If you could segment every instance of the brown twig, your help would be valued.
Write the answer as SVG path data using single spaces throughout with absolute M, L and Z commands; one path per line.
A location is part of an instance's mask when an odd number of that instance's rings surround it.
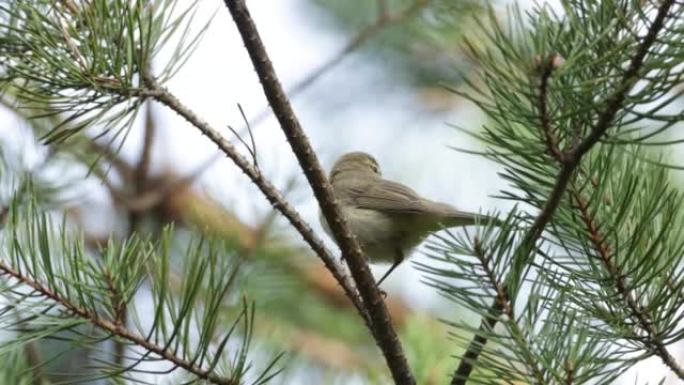
M 138 161 L 133 173 L 132 187 L 135 192 L 135 197 L 138 198 L 146 192 L 148 188 L 149 181 L 148 181 L 151 153 L 156 133 L 156 126 L 151 109 L 151 104 L 148 103 L 145 114 L 143 143 Z M 115 317 L 114 322 L 125 328 L 128 323 L 128 311 L 127 304 L 120 297 L 113 286 L 109 285 L 113 296 L 111 301 L 116 301 L 114 308 L 115 310 Z M 143 217 L 143 211 L 134 209 L 131 205 L 127 205 L 129 222 L 128 225 L 128 235 L 130 236 L 138 230 L 140 222 Z M 124 367 L 126 344 L 119 340 L 114 340 L 114 363 L 119 367 Z M 113 199 L 117 199 L 114 195 L 117 191 L 109 189 Z
M 116 324 L 126 327 L 124 314 L 126 310 L 126 304 L 122 295 L 116 287 L 114 283 L 114 278 L 109 270 L 104 270 L 103 273 L 106 280 L 106 284 L 107 290 L 109 295 L 110 305 L 113 311 L 113 319 L 112 321 Z
M 250 161 L 240 154 L 232 143 L 222 136 L 220 132 L 212 127 L 179 101 L 175 96 L 166 89 L 158 85 L 154 79 L 146 77 L 145 82 L 149 89 L 139 90 L 136 94 L 146 97 L 151 97 L 174 111 L 198 129 L 206 136 L 247 175 L 260 190 L 275 209 L 281 212 L 302 236 L 307 243 L 321 259 L 334 276 L 363 318 L 369 323 L 363 304 L 345 272 L 343 267 L 339 264 L 325 246 L 322 240 L 317 237 L 309 225 L 303 220 L 299 214 L 283 196 L 281 192 L 267 179 L 260 172 Z
M 407 385 L 416 384 L 387 309 L 364 256 L 353 234 L 348 227 L 336 201 L 330 184 L 319 163 L 315 153 L 299 123 L 286 95 L 279 82 L 253 21 L 243 0 L 224 0 L 239 31 L 262 85 L 265 95 L 287 138 L 318 201 L 325 219 L 329 225 L 347 263 L 371 320 L 370 328 L 377 344 L 383 352 L 388 366 L 396 384 Z
M 100 317 L 100 316 L 74 304 L 51 289 L 46 285 L 27 276 L 0 261 L 0 272 L 5 275 L 10 276 L 25 285 L 39 293 L 44 297 L 53 301 L 58 304 L 72 314 L 86 320 L 91 324 L 100 329 L 110 334 L 126 340 L 150 352 L 155 354 L 202 379 L 214 384 L 225 385 L 240 385 L 235 381 L 228 378 L 222 377 L 211 371 L 202 368 L 194 363 L 176 355 L 173 349 L 161 346 L 132 331 L 121 325 Z
M 606 106 L 593 129 L 591 130 L 589 135 L 572 150 L 574 157 L 579 158 L 585 154 L 596 142 L 598 142 L 608 129 L 627 95 L 639 79 L 639 74 L 645 58 L 650 48 L 656 40 L 658 33 L 664 28 L 665 20 L 676 0 L 664 0 L 660 6 L 654 20 L 651 24 L 647 33 L 639 45 L 636 53 L 616 88 L 615 92 L 607 101 Z
M 241 105 L 238 102 L 237 106 L 240 112 L 250 139 L 250 145 L 243 139 L 242 135 L 235 130 L 232 126 L 228 125 L 229 129 L 238 140 L 246 149 L 250 155 L 252 159 L 254 167 L 259 170 L 258 160 L 257 149 L 252 129 L 251 124 L 247 118 Z
M 574 383 L 575 370 L 575 366 L 572 361 L 568 360 L 566 360 L 565 365 L 566 376 L 565 381 L 565 385 L 573 385 Z
M 618 295 L 629 309 L 640 327 L 647 335 L 647 339 L 640 339 L 651 353 L 659 357 L 679 378 L 684 380 L 684 369 L 677 363 L 675 358 L 669 353 L 664 344 L 658 337 L 659 333 L 655 328 L 651 317 L 647 310 L 638 301 L 628 287 L 625 276 L 620 267 L 615 263 L 613 249 L 608 243 L 599 228 L 590 212 L 586 199 L 573 189 L 571 193 L 581 220 L 589 234 L 589 238 L 603 265 Z
M 540 129 L 545 139 L 547 148 L 550 154 L 560 163 L 564 163 L 564 153 L 559 146 L 558 139 L 554 134 L 551 120 L 548 109 L 548 97 L 549 83 L 553 70 L 556 68 L 554 64 L 555 58 L 560 57 L 558 54 L 552 54 L 547 58 L 539 60 L 540 83 L 538 97 L 538 104 L 540 124 Z
M 416 0 L 414 3 L 403 9 L 394 13 L 387 12 L 387 8 L 384 1 L 378 0 L 378 15 L 376 19 L 373 23 L 366 26 L 350 39 L 343 48 L 325 62 L 287 89 L 287 96 L 292 100 L 307 89 L 322 76 L 341 63 L 349 54 L 357 49 L 371 39 L 378 33 L 384 29 L 392 25 L 402 23 L 417 13 L 427 5 L 430 0 Z M 249 121 L 254 125 L 258 125 L 271 114 L 271 108 L 266 108 Z
M 505 283 L 500 280 L 490 266 L 491 264 L 491 259 L 484 250 L 480 241 L 476 238 L 474 242 L 474 255 L 479 261 L 486 276 L 496 295 L 494 301 L 496 306 L 492 308 L 479 327 L 476 337 L 477 340 L 473 350 L 468 349 L 461 362 L 466 361 L 472 363 L 468 366 L 460 366 L 454 375 L 454 378 L 467 379 L 473 366 L 473 364 L 483 349 L 488 339 L 483 335 L 491 332 L 502 314 L 506 314 L 506 321 L 509 325 L 516 339 L 524 346 L 528 343 L 521 338 L 523 334 L 518 325 L 512 302 Z M 536 378 L 536 383 L 541 384 L 545 383 L 542 370 L 538 367 L 536 362 L 528 361 L 527 364 Z
M 561 169 L 556 179 L 556 182 L 552 191 L 542 210 L 538 215 L 530 228 L 526 233 L 520 245 L 515 253 L 522 256 L 529 256 L 535 245 L 541 236 L 544 229 L 552 217 L 558 207 L 573 173 L 575 166 L 569 167 L 566 163 Z M 473 338 L 467 348 L 452 379 L 451 385 L 465 385 L 473 369 L 479 355 L 487 341 L 487 337 L 478 332 Z M 479 330 L 491 330 L 497 322 L 495 316 L 499 314 L 503 311 L 503 303 L 494 300 L 488 312 L 488 315 L 481 322 Z
M 676 0 L 665 0 L 660 6 L 653 22 L 650 26 L 646 35 L 639 45 L 636 53 L 632 58 L 628 67 L 617 85 L 613 94 L 608 100 L 604 109 L 587 137 L 578 144 L 563 152 L 561 166 L 551 193 L 542 210 L 536 218 L 532 226 L 525 235 L 516 253 L 523 253 L 529 255 L 558 207 L 572 176 L 582 157 L 597 143 L 610 127 L 625 98 L 638 79 L 646 55 L 664 26 L 665 19 Z M 472 370 L 483 345 L 487 342 L 487 338 L 480 334 L 476 334 L 470 343 L 452 379 L 451 385 L 465 385 Z M 498 302 L 494 300 L 488 314 L 499 315 L 502 309 Z M 495 325 L 487 317 L 481 321 L 480 330 L 489 330 Z M 560 149 L 548 149 L 552 154 Z M 547 141 L 547 145 L 554 143 Z
M 146 106 L 143 144 L 135 172 L 135 177 L 136 189 L 140 191 L 145 189 L 150 167 L 151 155 L 154 142 L 156 135 L 156 123 L 153 116 L 151 103 Z

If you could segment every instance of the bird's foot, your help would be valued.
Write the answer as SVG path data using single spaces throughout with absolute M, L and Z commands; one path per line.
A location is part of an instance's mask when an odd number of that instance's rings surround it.
M 382 289 L 379 286 L 378 289 L 383 300 L 385 300 L 387 297 L 387 292 Z

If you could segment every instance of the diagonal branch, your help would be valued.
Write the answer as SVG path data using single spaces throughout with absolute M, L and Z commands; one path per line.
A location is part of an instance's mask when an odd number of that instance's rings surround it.
M 502 314 L 506 315 L 506 322 L 519 346 L 529 350 L 527 341 L 524 340 L 522 331 L 517 322 L 518 318 L 515 314 L 512 301 L 508 292 L 507 285 L 498 278 L 491 267 L 491 258 L 484 250 L 480 241 L 476 238 L 474 242 L 473 254 L 479 261 L 487 279 L 495 294 L 494 304 L 489 310 L 487 315 L 482 321 L 477 333 L 463 357 L 461 363 L 466 363 L 469 365 L 459 365 L 459 366 L 453 377 L 453 381 L 466 381 L 473 367 L 473 365 L 481 353 L 487 341 L 485 334 L 490 334 Z M 545 384 L 543 372 L 534 361 L 527 360 L 526 364 L 535 378 L 537 384 Z
M 567 151 L 562 151 L 558 148 L 547 148 L 552 155 L 557 152 L 562 155 L 561 167 L 550 195 L 531 227 L 526 233 L 520 246 L 516 251 L 527 259 L 559 205 L 571 178 L 582 157 L 598 142 L 611 126 L 626 97 L 637 81 L 646 56 L 656 40 L 658 33 L 664 28 L 665 20 L 676 0 L 665 0 L 659 7 L 654 21 L 650 24 L 647 34 L 640 43 L 625 72 L 616 86 L 613 94 L 607 101 L 605 107 L 587 136 L 578 144 Z M 470 343 L 452 379 L 451 385 L 465 385 L 468 378 L 487 338 L 482 335 L 476 334 Z M 481 321 L 480 330 L 489 330 L 497 323 L 488 317 Z M 493 315 L 500 314 L 502 310 L 501 303 L 494 301 L 488 314 Z M 553 145 L 554 141 L 547 141 L 547 145 Z M 544 90 L 544 94 L 549 91 Z
M 523 257 L 527 260 L 550 220 L 558 207 L 573 173 L 575 165 L 563 164 L 557 177 L 555 184 L 543 208 L 524 237 L 515 253 Z M 487 337 L 482 333 L 478 333 L 473 337 L 452 378 L 451 385 L 465 385 L 484 346 L 487 342 Z M 482 320 L 478 330 L 483 331 L 491 330 L 496 325 L 498 317 L 504 309 L 504 301 L 495 300 L 488 311 L 488 315 Z M 555 147 L 548 149 L 551 154 L 557 153 L 561 155 L 561 150 Z M 551 71 L 544 71 L 545 76 L 551 76 Z M 543 125 L 541 128 L 543 132 L 548 128 Z M 548 80 L 542 81 L 542 85 L 547 84 Z M 547 91 L 543 90 L 540 94 L 545 95 Z M 541 121 L 544 125 L 544 117 Z M 541 112 L 545 110 L 540 108 Z M 546 142 L 552 144 L 555 142 Z
M 228 378 L 222 377 L 210 370 L 205 369 L 181 357 L 177 356 L 173 349 L 161 346 L 132 331 L 121 324 L 102 318 L 98 315 L 71 302 L 68 299 L 64 298 L 44 284 L 29 277 L 0 261 L 0 275 L 6 275 L 11 277 L 32 289 L 44 297 L 53 301 L 65 309 L 70 313 L 87 321 L 96 327 L 114 336 L 121 338 L 141 347 L 147 351 L 155 354 L 172 363 L 176 366 L 184 369 L 198 377 L 211 383 L 221 385 L 240 385 L 235 380 Z
M 138 91 L 134 94 L 139 97 L 151 97 L 174 111 L 198 129 L 213 142 L 218 146 L 220 150 L 234 162 L 252 181 L 262 192 L 275 209 L 281 212 L 302 236 L 306 242 L 319 257 L 338 282 L 363 318 L 366 323 L 370 324 L 360 298 L 342 267 L 327 249 L 321 239 L 317 237 L 311 228 L 280 192 L 248 159 L 241 155 L 232 143 L 222 136 L 220 132 L 211 126 L 178 100 L 175 96 L 150 77 L 145 77 L 145 84 L 148 89 Z
M 675 358 L 670 354 L 665 345 L 658 337 L 659 333 L 655 328 L 651 316 L 646 308 L 640 304 L 628 287 L 624 274 L 613 258 L 613 249 L 606 239 L 590 212 L 586 199 L 578 192 L 573 189 L 570 193 L 576 205 L 580 218 L 588 233 L 591 242 L 612 282 L 617 293 L 636 319 L 638 325 L 645 333 L 647 338 L 642 340 L 647 350 L 661 359 L 679 378 L 684 380 L 684 369 L 677 363 Z
M 327 221 L 349 267 L 371 321 L 371 330 L 377 344 L 382 351 L 396 384 L 407 385 L 416 384 L 396 332 L 392 324 L 391 318 L 370 270 L 365 257 L 355 237 L 348 227 L 337 203 L 331 186 L 319 163 L 315 153 L 302 128 L 276 75 L 250 14 L 243 0 L 224 0 L 241 35 L 254 67 L 259 77 L 266 96 L 299 162 L 320 205 L 322 213 Z

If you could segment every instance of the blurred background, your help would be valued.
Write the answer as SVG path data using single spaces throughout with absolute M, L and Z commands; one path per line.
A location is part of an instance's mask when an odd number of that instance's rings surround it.
M 261 352 L 286 352 L 285 370 L 277 380 L 285 384 L 389 384 L 384 362 L 363 324 L 323 265 L 230 160 L 221 155 L 211 142 L 173 112 L 151 103 L 124 135 L 104 135 L 92 143 L 76 140 L 57 163 L 46 160 L 60 156 L 39 143 L 40 126 L 6 105 L 0 109 L 0 138 L 4 156 L 18 168 L 26 168 L 61 191 L 55 204 L 93 245 L 137 231 L 155 234 L 165 223 L 175 222 L 180 244 L 185 236 L 201 233 L 228 239 L 240 250 L 245 266 L 240 277 L 243 294 L 256 303 L 255 342 Z M 497 165 L 478 156 L 454 149 L 482 151 L 481 145 L 458 128 L 475 130 L 486 122 L 476 107 L 447 90 L 463 87 L 464 76 L 477 69 L 463 54 L 463 37 L 479 24 L 486 4 L 478 1 L 416 0 L 263 0 L 247 2 L 272 60 L 303 126 L 326 169 L 344 152 L 361 150 L 377 157 L 385 177 L 413 186 L 421 194 L 471 212 L 507 212 L 511 204 L 495 197 L 506 183 L 497 176 Z M 338 251 L 319 226 L 316 202 L 277 123 L 270 111 L 239 35 L 221 1 L 199 1 L 196 28 L 214 16 L 201 44 L 178 74 L 166 85 L 181 101 L 248 153 L 228 126 L 249 140 L 245 120 L 249 121 L 261 170 L 279 187 L 334 251 Z M 456 366 L 457 345 L 448 337 L 455 331 L 439 320 L 476 318 L 436 294 L 435 290 L 421 282 L 421 273 L 406 262 L 383 284 L 389 306 L 420 384 L 444 384 Z M 625 383 L 660 378 L 668 373 L 657 359 L 649 359 L 623 376 Z M 491 4 L 505 24 L 507 3 Z M 78 366 L 86 357 L 80 352 L 64 359 Z M 417 251 L 411 261 L 434 263 Z M 377 277 L 389 266 L 372 266 Z M 93 173 L 90 167 L 93 158 L 101 158 Z M 91 138 L 101 132 L 95 127 L 88 131 Z M 135 306 L 146 304 L 144 292 Z M 190 0 L 179 0 L 181 9 Z

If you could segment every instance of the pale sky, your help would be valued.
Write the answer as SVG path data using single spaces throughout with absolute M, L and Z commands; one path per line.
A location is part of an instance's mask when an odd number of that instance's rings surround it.
M 327 170 L 336 157 L 347 151 L 364 150 L 376 156 L 386 177 L 410 185 L 429 198 L 444 201 L 466 211 L 508 210 L 512 205 L 489 197 L 506 185 L 497 175 L 497 166 L 487 160 L 450 150 L 449 145 L 479 150 L 479 144 L 446 124 L 450 123 L 473 129 L 483 123 L 483 117 L 472 105 L 457 102 L 448 114 L 429 111 L 409 88 L 396 83 L 380 62 L 373 62 L 358 54 L 352 54 L 338 67 L 327 74 L 305 93 L 293 101 L 294 109 Z M 249 117 L 256 115 L 266 107 L 266 102 L 241 40 L 223 2 L 202 0 L 197 20 L 205 20 L 215 11 L 216 17 L 200 46 L 186 65 L 167 86 L 184 103 L 227 136 L 231 135 L 226 126 L 242 127 L 242 118 L 236 106 L 240 102 Z M 305 0 L 252 0 L 248 4 L 282 83 L 286 88 L 334 55 L 348 39 L 309 14 Z M 183 172 L 191 172 L 216 153 L 216 147 L 197 130 L 170 111 L 157 106 L 160 134 L 154 154 L 156 168 L 167 167 Z M 303 187 L 294 193 L 294 205 L 328 242 L 319 225 L 316 205 L 287 143 L 275 120 L 271 117 L 254 129 L 262 170 L 282 187 L 293 174 Z M 221 159 L 204 173 L 199 184 L 228 207 L 233 207 L 246 222 L 254 221 L 254 212 L 265 213 L 269 205 L 240 171 L 227 159 Z M 419 283 L 420 273 L 407 262 L 399 268 L 387 282 L 386 290 L 393 295 L 400 295 L 421 307 L 432 308 L 451 305 L 437 298 L 434 290 Z M 634 384 L 637 373 L 640 383 L 657 380 L 667 371 L 658 359 L 650 359 L 637 366 L 623 377 L 625 384 Z M 133 133 L 124 151 L 127 156 L 138 153 L 139 135 Z M 681 346 L 672 348 L 675 356 L 684 357 Z M 94 209 L 92 216 L 102 218 L 102 213 Z M 384 266 L 373 270 L 377 275 L 384 271 Z M 426 261 L 418 252 L 413 259 Z M 0 127 L 1 132 L 13 125 Z

